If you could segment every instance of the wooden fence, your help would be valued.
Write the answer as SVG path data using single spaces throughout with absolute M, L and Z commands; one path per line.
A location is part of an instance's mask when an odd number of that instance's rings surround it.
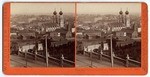
M 52 62 L 53 61 L 54 63 L 53 64 L 56 64 L 57 62 L 58 66 L 60 66 L 60 67 L 72 67 L 75 66 L 75 62 L 73 61 L 65 59 L 63 55 L 59 59 L 54 57 L 56 57 L 48 56 L 48 60 Z M 35 53 L 27 52 L 27 51 L 25 52 L 18 51 L 18 55 L 21 55 L 26 58 L 26 59 L 29 58 L 29 57 L 26 56 L 31 56 L 32 58 L 29 59 L 32 59 L 36 61 L 37 60 L 37 58 L 41 58 L 41 59 L 46 60 L 46 56 L 40 55 L 40 54 L 34 54 Z M 26 67 L 29 66 L 26 64 Z M 50 62 L 47 63 L 50 64 Z M 40 60 L 38 60 L 39 62 Z M 43 62 L 41 61 L 41 62 Z M 46 61 L 45 61 L 46 62 Z M 46 63 L 45 63 L 46 64 Z
M 131 59 L 129 55 L 127 53 L 126 59 L 121 58 L 117 56 L 113 53 L 113 57 L 114 59 L 112 60 L 116 61 L 117 60 L 123 63 L 125 63 L 124 66 L 127 67 L 132 67 L 131 64 L 133 64 L 137 66 L 141 66 L 141 62 Z M 85 54 L 87 53 L 89 56 L 90 58 L 92 55 L 92 59 L 94 54 L 95 55 L 98 56 L 99 60 L 103 61 L 102 60 L 102 58 L 105 58 L 110 59 L 110 63 L 111 61 L 111 56 L 109 55 L 104 54 L 102 51 L 100 53 L 92 52 L 88 52 L 84 51 L 84 55 Z M 114 62 L 113 61 L 113 63 L 114 63 Z

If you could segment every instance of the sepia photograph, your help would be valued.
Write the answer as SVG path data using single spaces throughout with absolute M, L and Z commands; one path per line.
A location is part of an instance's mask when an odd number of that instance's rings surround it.
M 3 74 L 10 75 L 66 75 L 146 75 L 148 71 L 148 8 L 147 3 L 141 2 L 7 2 L 3 4 L 3 19 L 2 42 L 3 46 L 2 59 L 2 68 Z
M 13 67 L 63 67 L 75 67 L 75 28 L 74 24 L 75 14 L 75 3 L 11 3 L 10 8 L 11 12 L 10 13 L 10 45 L 10 66 Z
M 77 15 L 76 38 L 77 36 L 76 41 L 77 42 L 76 49 L 76 67 L 87 67 L 91 68 L 108 67 L 141 67 L 141 3 L 78 3 L 77 6 Z

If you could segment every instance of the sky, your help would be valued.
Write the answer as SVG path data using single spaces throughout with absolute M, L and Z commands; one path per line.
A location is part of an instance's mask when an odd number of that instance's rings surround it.
M 123 13 L 124 12 L 128 9 L 129 13 L 132 14 L 140 14 L 141 12 L 141 3 L 78 3 L 77 6 L 78 10 L 77 8 L 77 13 L 80 14 L 103 14 L 101 15 L 106 14 L 118 14 L 118 13 L 122 8 Z
M 107 14 L 118 14 L 118 12 L 122 9 L 123 13 L 124 12 L 127 10 L 128 10 L 130 14 L 140 14 L 141 12 L 141 3 L 77 3 L 77 9 L 76 7 L 77 13 L 78 14 L 102 14 L 100 15 Z M 55 9 L 56 9 L 57 12 L 59 12 L 61 8 L 64 13 L 64 14 L 69 13 L 75 13 L 75 3 L 11 3 L 11 12 L 12 16 L 14 14 L 52 14 Z
M 12 16 L 14 14 L 50 14 L 48 13 L 52 14 L 55 9 L 57 12 L 57 13 L 62 9 L 63 12 L 66 13 L 74 13 L 75 11 L 75 4 L 73 3 L 11 3 L 11 12 Z

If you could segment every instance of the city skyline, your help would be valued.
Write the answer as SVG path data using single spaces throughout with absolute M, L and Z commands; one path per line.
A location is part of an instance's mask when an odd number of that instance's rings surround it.
M 141 67 L 141 21 L 140 23 L 142 17 L 140 16 L 141 12 L 141 4 L 135 3 L 72 3 L 31 3 L 13 3 L 11 9 L 11 15 L 16 14 L 26 14 L 24 15 L 15 15 L 10 18 L 11 25 L 10 30 L 10 53 L 11 67 L 86 67 L 90 68 L 113 67 Z M 36 15 L 38 14 L 45 14 L 43 15 Z M 77 20 L 75 17 L 78 15 Z M 73 13 L 70 16 L 69 13 Z M 138 16 L 132 16 L 133 14 Z

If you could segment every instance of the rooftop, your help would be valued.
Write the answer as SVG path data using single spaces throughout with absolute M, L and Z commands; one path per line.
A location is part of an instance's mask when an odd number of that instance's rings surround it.
M 110 27 L 125 27 L 127 26 L 123 24 L 125 23 L 116 22 L 113 22 L 108 24 Z

